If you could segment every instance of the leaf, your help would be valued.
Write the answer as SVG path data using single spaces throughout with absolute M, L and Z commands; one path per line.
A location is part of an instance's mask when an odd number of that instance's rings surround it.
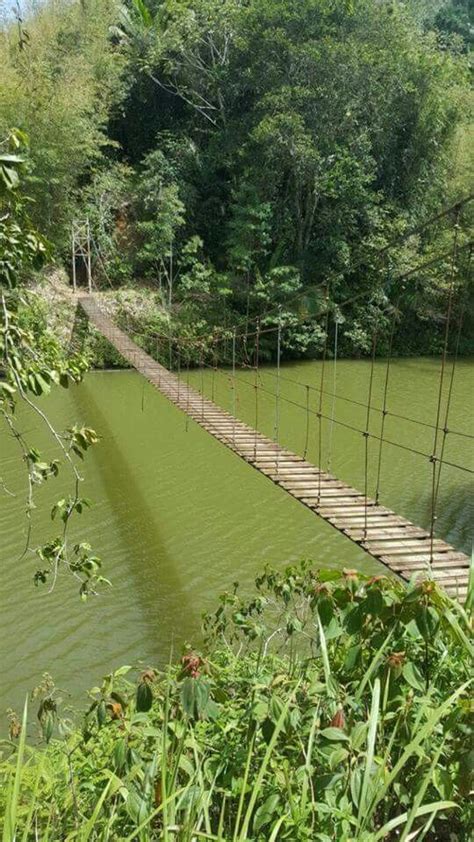
M 16 393 L 16 389 L 9 383 L 5 381 L 4 381 L 0 383 L 0 391 L 3 391 L 10 395 L 12 395 Z
M 99 727 L 101 727 L 105 724 L 107 716 L 105 700 L 101 699 L 97 706 L 97 718 Z
M 146 681 L 139 683 L 137 688 L 136 699 L 136 710 L 139 712 L 145 712 L 149 711 L 152 706 L 153 700 L 153 693 L 150 684 Z
M 140 18 L 141 22 L 146 28 L 150 28 L 153 23 L 153 19 L 150 11 L 144 1 L 145 0 L 132 0 L 135 9 Z
M 355 767 L 357 768 L 353 769 L 350 778 L 350 786 L 351 796 L 356 809 L 359 805 L 360 795 L 362 784 L 362 771 L 359 767 Z
M 332 602 L 328 597 L 319 597 L 317 604 L 318 611 L 323 627 L 328 626 L 334 615 L 334 610 Z
M 272 817 L 276 810 L 279 803 L 279 798 L 278 794 L 272 794 L 258 808 L 255 813 L 253 822 L 254 832 L 257 833 L 260 829 L 271 821 Z
M 420 672 L 418 668 L 411 662 L 409 662 L 404 665 L 402 672 L 403 676 L 409 685 L 415 689 L 424 692 L 425 688 L 425 683 L 423 677 Z
M 364 618 L 364 613 L 360 605 L 351 608 L 346 616 L 345 621 L 345 626 L 348 634 L 353 635 L 360 632 Z
M 351 672 L 354 668 L 358 662 L 360 658 L 362 650 L 362 644 L 357 644 L 348 648 L 344 664 L 344 670 Z
M 326 739 L 330 741 L 351 741 L 347 734 L 339 728 L 333 727 L 329 727 L 320 731 L 320 735 Z
M 204 715 L 209 699 L 209 687 L 207 683 L 200 678 L 194 679 L 195 683 L 195 702 L 196 714 L 198 718 L 202 717 Z
M 116 743 L 114 747 L 113 754 L 113 759 L 114 767 L 119 773 L 124 767 L 126 762 L 127 752 L 127 747 L 125 739 L 119 739 Z
M 339 747 L 329 755 L 329 766 L 332 771 L 349 756 L 349 752 L 343 747 Z
M 362 604 L 361 607 L 364 612 L 371 615 L 376 616 L 383 610 L 384 604 L 383 595 L 379 588 L 371 588 L 367 593 L 366 598 Z
M 0 173 L 7 189 L 12 190 L 16 188 L 19 184 L 20 179 L 18 174 L 16 170 L 11 167 L 8 167 L 4 165 L 0 165 Z
M 45 741 L 48 744 L 50 741 L 53 733 L 54 725 L 54 719 L 52 713 L 48 711 L 45 715 L 42 724 L 43 733 Z
M 195 709 L 195 681 L 197 680 L 190 677 L 187 677 L 183 682 L 181 689 L 181 699 L 184 711 L 190 717 L 194 717 Z
M 15 163 L 19 164 L 24 163 L 25 159 L 23 156 L 10 153 L 0 153 L 0 164 L 7 163 Z
M 436 632 L 439 622 L 439 617 L 435 610 L 431 607 L 427 607 L 423 605 L 420 605 L 417 610 L 415 621 L 418 628 L 421 634 L 426 641 L 430 640 Z
M 325 635 L 326 641 L 332 640 L 338 637 L 342 634 L 343 630 L 341 625 L 338 621 L 336 617 L 333 617 L 328 625 L 325 629 Z

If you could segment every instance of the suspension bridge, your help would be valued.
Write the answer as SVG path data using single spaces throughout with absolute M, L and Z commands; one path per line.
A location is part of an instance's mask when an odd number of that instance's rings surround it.
M 372 437 L 379 442 L 379 476 L 382 453 L 390 355 L 388 359 L 381 433 L 377 436 L 368 430 L 371 407 L 371 392 L 375 346 L 373 342 L 372 366 L 367 407 L 367 429 L 362 431 L 365 441 L 366 480 L 364 491 L 357 490 L 321 468 L 322 396 L 324 392 L 324 364 L 322 368 L 319 411 L 315 413 L 319 424 L 319 467 L 306 460 L 306 452 L 301 456 L 281 446 L 278 440 L 278 417 L 280 401 L 280 379 L 281 323 L 277 328 L 277 414 L 275 439 L 268 438 L 258 431 L 258 371 L 260 327 L 254 332 L 256 351 L 256 421 L 254 429 L 236 418 L 235 401 L 232 413 L 227 412 L 181 377 L 179 362 L 177 374 L 164 366 L 148 353 L 126 332 L 120 329 L 100 307 L 94 295 L 81 295 L 79 303 L 91 324 L 113 345 L 123 358 L 174 404 L 225 446 L 360 547 L 392 572 L 407 581 L 414 577 L 431 578 L 437 582 L 452 596 L 462 601 L 467 595 L 470 562 L 469 557 L 435 535 L 436 505 L 445 443 L 447 433 L 448 401 L 444 427 L 441 422 L 441 397 L 438 408 L 435 430 L 435 441 L 432 454 L 424 454 L 433 464 L 433 499 L 431 529 L 425 530 L 380 504 L 378 487 L 374 498 L 369 497 L 367 479 L 368 441 Z M 232 366 L 233 388 L 235 395 L 235 353 L 236 333 L 232 338 L 233 355 Z M 202 369 L 206 364 L 202 352 L 199 362 Z M 440 455 L 436 456 L 438 438 L 441 442 Z M 446 359 L 446 347 L 443 359 L 443 375 Z M 169 336 L 170 362 L 172 340 Z M 215 362 L 210 368 L 217 372 Z M 189 351 L 187 358 L 189 374 Z

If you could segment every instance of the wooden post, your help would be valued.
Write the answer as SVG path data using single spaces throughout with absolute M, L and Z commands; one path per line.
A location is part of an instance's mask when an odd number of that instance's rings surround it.
M 76 260 L 75 237 L 75 233 L 74 222 L 72 222 L 71 229 L 71 246 L 72 252 L 71 251 L 72 260 L 72 275 L 73 291 L 74 295 L 77 291 L 76 272 Z
M 87 260 L 87 274 L 88 290 L 90 294 L 92 291 L 92 282 L 91 259 L 91 255 L 90 232 L 90 227 L 89 218 L 87 218 L 86 226 L 87 242 L 86 246 L 87 250 L 86 254 Z

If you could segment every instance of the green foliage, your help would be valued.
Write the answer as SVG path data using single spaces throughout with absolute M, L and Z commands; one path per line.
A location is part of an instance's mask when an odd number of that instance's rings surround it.
M 120 89 L 121 57 L 109 39 L 108 30 L 115 15 L 113 4 L 101 0 L 92 4 L 54 0 L 54 3 L 22 3 L 23 19 L 0 30 L 0 137 L 14 124 L 29 136 L 31 145 L 28 191 L 34 200 L 32 211 L 33 222 L 56 244 L 68 246 L 71 216 L 74 211 L 74 191 L 84 183 L 84 177 L 101 158 L 105 147 L 111 147 L 104 130 L 109 110 Z
M 80 354 L 66 356 L 54 336 L 47 330 L 42 309 L 23 284 L 35 264 L 46 256 L 46 246 L 29 217 L 29 201 L 22 189 L 22 177 L 26 168 L 26 155 L 5 153 L 0 162 L 0 202 L 0 242 L 3 247 L 0 263 L 0 365 L 2 376 L 0 383 L 0 417 L 8 434 L 13 436 L 19 447 L 19 457 L 24 466 L 26 477 L 26 512 L 28 532 L 22 559 L 31 548 L 31 513 L 35 507 L 34 497 L 37 487 L 57 476 L 62 468 L 60 460 L 42 454 L 17 425 L 17 404 L 20 399 L 47 428 L 54 446 L 60 450 L 72 478 L 74 491 L 68 500 L 60 500 L 52 509 L 52 519 L 59 513 L 63 524 L 62 533 L 33 550 L 42 565 L 32 576 L 36 585 L 48 582 L 53 587 L 60 569 L 67 569 L 80 583 L 80 593 L 84 598 L 98 583 L 106 581 L 99 574 L 100 560 L 92 554 L 87 544 L 76 544 L 69 553 L 66 529 L 72 516 L 81 514 L 86 503 L 79 495 L 80 476 L 73 457 L 82 458 L 86 450 L 98 440 L 96 434 L 90 428 L 74 426 L 61 432 L 56 431 L 36 399 L 47 396 L 56 385 L 67 389 L 70 383 L 79 383 L 88 365 L 87 356 Z M 10 134 L 6 142 L 23 152 L 27 146 L 27 137 L 15 131 Z M 5 176 L 5 160 L 9 170 Z
M 447 831 L 467 839 L 469 820 L 467 763 L 469 752 L 469 671 L 472 654 L 467 614 L 429 581 L 406 588 L 390 579 L 360 577 L 353 571 L 315 571 L 307 563 L 280 573 L 269 569 L 257 580 L 256 596 L 243 600 L 236 590 L 223 596 L 218 610 L 206 618 L 207 643 L 203 656 L 188 648 L 179 664 L 160 671 L 147 669 L 134 683 L 129 665 L 118 670 L 91 691 L 91 702 L 81 729 L 63 717 L 59 696 L 48 678 L 40 690 L 40 727 L 46 750 L 26 749 L 24 725 L 17 750 L 10 748 L 0 766 L 3 790 L 0 810 L 8 818 L 5 842 L 24 832 L 25 841 L 38 832 L 46 839 L 180 840 L 203 839 L 239 842 L 246 840 L 339 840 L 365 842 L 411 838 L 412 833 L 434 840 L 446 838 Z M 18 740 L 20 720 L 12 718 L 12 741 Z
M 162 301 L 179 323 L 206 322 L 207 330 L 258 317 L 269 304 L 295 313 L 284 290 L 291 275 L 309 295 L 329 287 L 331 301 L 357 300 L 346 308 L 340 339 L 340 354 L 368 354 L 374 323 L 383 327 L 386 296 L 398 271 L 444 251 L 445 237 L 435 228 L 388 252 L 386 261 L 377 260 L 377 251 L 394 237 L 431 215 L 442 204 L 470 190 L 469 113 L 466 4 L 464 0 L 392 2 L 373 0 L 254 0 L 250 2 L 202 0 L 72 3 L 62 0 L 38 5 L 19 27 L 5 27 L 0 92 L 0 129 L 15 120 L 31 137 L 29 189 L 35 201 L 32 212 L 64 255 L 71 217 L 90 217 L 96 254 L 95 279 L 115 285 L 141 281 L 159 288 Z M 395 351 L 437 351 L 440 341 L 447 264 L 442 262 L 436 271 L 415 276 L 399 303 L 408 327 L 395 335 Z M 286 354 L 314 354 L 321 342 L 304 330 L 283 349 Z M 464 262 L 459 277 L 467 279 Z
M 39 268 L 47 254 L 47 246 L 45 240 L 37 232 L 31 222 L 27 210 L 27 202 L 20 188 L 21 180 L 27 171 L 27 159 L 23 152 L 28 148 L 28 137 L 22 132 L 16 129 L 9 131 L 0 146 L 0 286 L 13 289 L 26 269 L 33 267 Z

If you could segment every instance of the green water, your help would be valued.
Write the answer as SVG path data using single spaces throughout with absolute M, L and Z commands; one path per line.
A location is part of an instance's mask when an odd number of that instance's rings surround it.
M 75 697 L 113 668 L 125 663 L 164 661 L 188 638 L 197 639 L 201 612 L 214 606 L 217 595 L 238 579 L 248 587 L 267 561 L 280 566 L 307 556 L 322 566 L 351 566 L 375 573 L 380 567 L 355 546 L 209 436 L 133 372 L 91 373 L 80 386 L 56 393 L 42 404 L 59 429 L 76 422 L 92 425 L 103 439 L 87 456 L 82 490 L 95 504 L 76 524 L 71 533 L 89 541 L 103 559 L 105 573 L 114 585 L 85 604 L 79 600 L 75 585 L 67 576 L 59 580 L 52 594 L 36 590 L 31 581 L 37 563 L 31 554 L 20 560 L 25 540 L 24 480 L 14 440 L 0 432 L 0 477 L 13 495 L 0 494 L 0 601 L 2 609 L 0 711 L 22 702 L 25 692 L 37 684 L 46 669 Z M 383 450 L 380 500 L 421 525 L 428 525 L 430 512 L 430 465 L 427 459 L 388 445 Z M 391 410 L 432 424 L 436 412 L 438 365 L 433 360 L 415 359 L 394 362 L 388 406 Z M 471 476 L 445 466 L 440 491 L 437 533 L 467 551 L 470 547 L 473 508 Z M 346 427 L 323 422 L 323 465 L 361 489 L 364 483 L 363 437 Z M 315 460 L 318 455 L 317 420 L 298 407 L 281 402 L 280 436 L 283 443 L 302 453 L 308 434 L 308 457 Z M 449 427 L 472 434 L 474 364 L 462 360 L 455 377 Z M 32 541 L 35 545 L 52 534 L 48 513 L 51 503 L 67 491 L 70 483 L 65 471 L 59 479 L 38 489 Z M 366 400 L 369 366 L 367 362 L 345 361 L 336 366 L 337 391 L 356 400 Z M 432 429 L 387 416 L 386 437 L 429 454 L 432 446 Z M 255 424 L 255 397 L 251 372 L 240 373 L 236 401 L 238 417 Z M 449 433 L 444 458 L 474 468 L 472 440 Z M 232 402 L 229 377 L 205 372 L 202 378 L 206 393 L 230 409 Z M 362 429 L 365 424 L 364 408 L 338 400 L 335 405 L 336 419 Z M 319 385 L 319 363 L 285 365 L 283 376 Z M 259 428 L 272 435 L 275 421 L 275 399 L 261 392 L 258 407 Z M 18 425 L 31 441 L 40 446 L 48 440 L 36 417 L 22 412 Z M 282 394 L 305 406 L 307 388 L 282 380 Z M 378 362 L 375 372 L 373 402 L 379 407 L 385 367 Z M 369 490 L 373 493 L 376 471 L 377 442 L 370 442 Z M 273 392 L 276 386 L 273 369 L 262 373 L 262 387 Z M 326 387 L 331 392 L 335 372 L 331 363 L 326 368 Z M 373 412 L 370 427 L 378 434 L 381 417 Z M 326 396 L 322 412 L 332 415 L 332 397 Z M 317 393 L 309 391 L 309 408 L 316 408 Z M 199 387 L 202 374 L 193 371 L 190 379 Z

